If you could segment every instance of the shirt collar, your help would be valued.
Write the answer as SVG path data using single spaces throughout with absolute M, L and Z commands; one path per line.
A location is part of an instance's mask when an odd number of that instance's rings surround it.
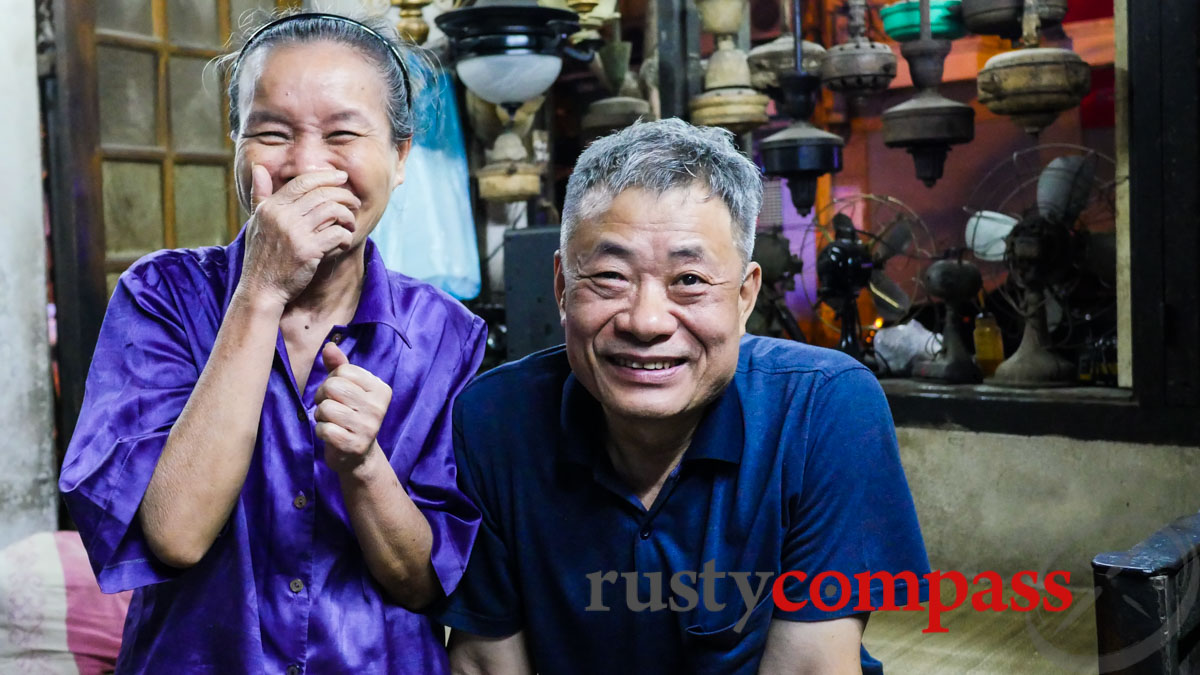
M 350 324 L 377 323 L 387 326 L 396 332 L 408 347 L 412 346 L 396 314 L 389 274 L 378 248 L 369 237 L 365 240 L 364 255 L 364 282 L 356 312 Z M 226 249 L 229 263 L 227 267 L 229 271 L 228 284 L 229 292 L 226 301 L 226 307 L 241 276 L 244 252 L 245 226 Z
M 365 242 L 364 255 L 365 272 L 362 291 L 356 311 L 350 324 L 377 323 L 385 325 L 393 329 L 409 347 L 412 347 L 396 314 L 388 271 L 376 244 L 368 237 Z
M 564 441 L 562 447 L 562 459 L 573 463 L 595 468 L 599 466 L 595 460 L 601 457 L 605 432 L 604 413 L 599 403 L 582 385 L 573 373 L 569 373 L 563 385 L 560 412 L 560 428 Z
M 599 403 L 571 372 L 564 382 L 560 412 L 560 428 L 563 440 L 561 460 L 597 469 L 608 462 L 596 463 L 603 457 L 605 432 L 604 413 Z M 735 381 L 731 381 L 716 401 L 710 405 L 694 434 L 692 441 L 682 460 L 686 463 L 695 460 L 716 460 L 736 465 L 740 464 L 744 447 L 744 429 L 743 410 Z

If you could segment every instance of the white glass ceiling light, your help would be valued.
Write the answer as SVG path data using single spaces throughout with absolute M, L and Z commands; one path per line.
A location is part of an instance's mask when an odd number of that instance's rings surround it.
M 560 56 L 534 53 L 501 53 L 467 58 L 458 61 L 456 68 L 459 77 L 467 88 L 482 99 L 494 104 L 523 103 L 544 93 L 557 78 L 561 70 L 562 62 Z
M 435 18 L 437 25 L 449 38 L 458 76 L 466 88 L 479 99 L 503 108 L 507 113 L 503 131 L 485 153 L 487 164 L 475 172 L 481 198 L 488 201 L 503 202 L 525 201 L 539 195 L 543 167 L 529 161 L 525 143 L 513 128 L 517 112 L 526 101 L 535 100 L 549 88 L 558 76 L 562 67 L 561 53 L 590 61 L 591 53 L 577 50 L 568 44 L 568 38 L 579 30 L 578 16 L 573 11 L 541 7 L 533 0 L 479 0 L 474 6 L 447 12 Z
M 482 1 L 473 6 L 440 14 L 435 20 L 438 26 L 450 39 L 458 75 L 468 89 L 484 100 L 514 110 L 521 104 L 545 92 L 557 77 L 561 69 L 561 53 L 575 53 L 567 43 L 567 37 L 579 30 L 578 16 L 572 11 L 542 7 L 526 0 Z M 578 55 L 586 61 L 588 55 Z

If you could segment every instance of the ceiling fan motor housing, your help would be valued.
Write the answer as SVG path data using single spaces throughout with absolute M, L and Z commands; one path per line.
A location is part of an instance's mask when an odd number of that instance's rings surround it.
M 974 137 L 974 108 L 941 96 L 937 89 L 943 74 L 944 61 L 950 50 L 950 42 L 945 40 L 919 40 L 902 44 L 902 52 L 909 63 L 914 83 L 920 90 L 912 99 L 888 109 L 882 114 L 884 140 L 887 147 L 905 149 L 913 155 L 918 178 L 929 187 L 942 177 L 944 164 L 951 145 L 970 142 Z
M 1011 39 L 1020 38 L 1022 31 L 1022 18 L 1026 0 L 962 0 L 962 16 L 967 29 L 972 33 L 982 35 L 994 35 Z M 1067 14 L 1068 0 L 1040 0 L 1038 13 L 1043 26 L 1060 23 Z

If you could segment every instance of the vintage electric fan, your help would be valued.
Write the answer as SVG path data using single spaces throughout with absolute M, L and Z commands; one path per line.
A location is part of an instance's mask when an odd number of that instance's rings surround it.
M 747 331 L 752 334 L 806 341 L 804 334 L 786 301 L 785 292 L 795 290 L 796 278 L 804 270 L 801 258 L 791 251 L 792 243 L 784 234 L 782 208 L 782 180 L 768 180 L 765 185 L 763 204 L 759 217 L 752 258 L 762 268 L 762 282 L 755 306 L 747 322 Z
M 762 271 L 762 285 L 753 311 L 748 320 L 747 331 L 753 334 L 787 338 L 799 341 L 807 341 L 804 334 L 791 310 L 786 303 L 785 292 L 795 289 L 795 278 L 803 269 L 801 258 L 790 251 L 790 242 L 779 227 L 759 231 L 756 235 L 752 259 L 760 264 Z
M 895 198 L 875 195 L 859 195 L 834 201 L 818 214 L 812 233 L 816 251 L 815 260 L 817 280 L 815 297 L 807 298 L 812 302 L 814 315 L 821 316 L 821 306 L 828 307 L 834 315 L 839 336 L 838 348 L 876 370 L 875 358 L 863 336 L 863 325 L 891 325 L 907 319 L 915 295 L 922 292 L 921 272 L 931 258 L 932 239 L 927 227 L 914 211 Z
M 985 288 L 996 294 L 1025 321 L 1019 348 L 1000 365 L 988 383 L 1016 387 L 1045 387 L 1070 385 L 1077 380 L 1078 365 L 1055 351 L 1080 345 L 1083 335 L 1115 332 L 1115 185 L 1113 160 L 1087 148 L 1063 144 L 1048 144 L 1017 152 L 986 175 L 967 207 L 966 243 L 982 270 Z
M 979 383 L 983 375 L 963 340 L 961 325 L 974 315 L 974 301 L 982 286 L 982 278 L 978 267 L 965 257 L 962 249 L 949 251 L 925 270 L 924 276 L 926 291 L 930 296 L 942 299 L 945 305 L 942 327 L 942 341 L 940 349 L 932 355 L 923 354 L 916 357 L 913 364 L 913 374 L 915 378 L 936 380 L 957 384 Z

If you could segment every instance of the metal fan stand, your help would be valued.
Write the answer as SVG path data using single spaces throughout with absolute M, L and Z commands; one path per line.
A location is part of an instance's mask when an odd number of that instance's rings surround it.
M 943 325 L 941 350 L 931 357 L 918 357 L 913 366 L 913 374 L 915 378 L 936 380 L 953 384 L 974 384 L 982 381 L 982 374 L 961 336 L 960 326 L 964 317 L 972 314 L 972 301 L 983 287 L 982 277 L 977 266 L 961 259 L 961 252 L 956 259 L 942 259 L 932 264 L 924 273 L 928 294 L 945 299 L 946 309 Z
M 1001 363 L 994 376 L 986 380 L 987 384 L 1013 387 L 1038 388 L 1070 386 L 1076 379 L 1076 367 L 1070 362 L 1049 350 L 1053 344 L 1049 335 L 1044 288 L 1026 287 L 1024 295 L 1024 308 L 1025 324 L 1022 339 L 1017 351 L 1010 357 Z

